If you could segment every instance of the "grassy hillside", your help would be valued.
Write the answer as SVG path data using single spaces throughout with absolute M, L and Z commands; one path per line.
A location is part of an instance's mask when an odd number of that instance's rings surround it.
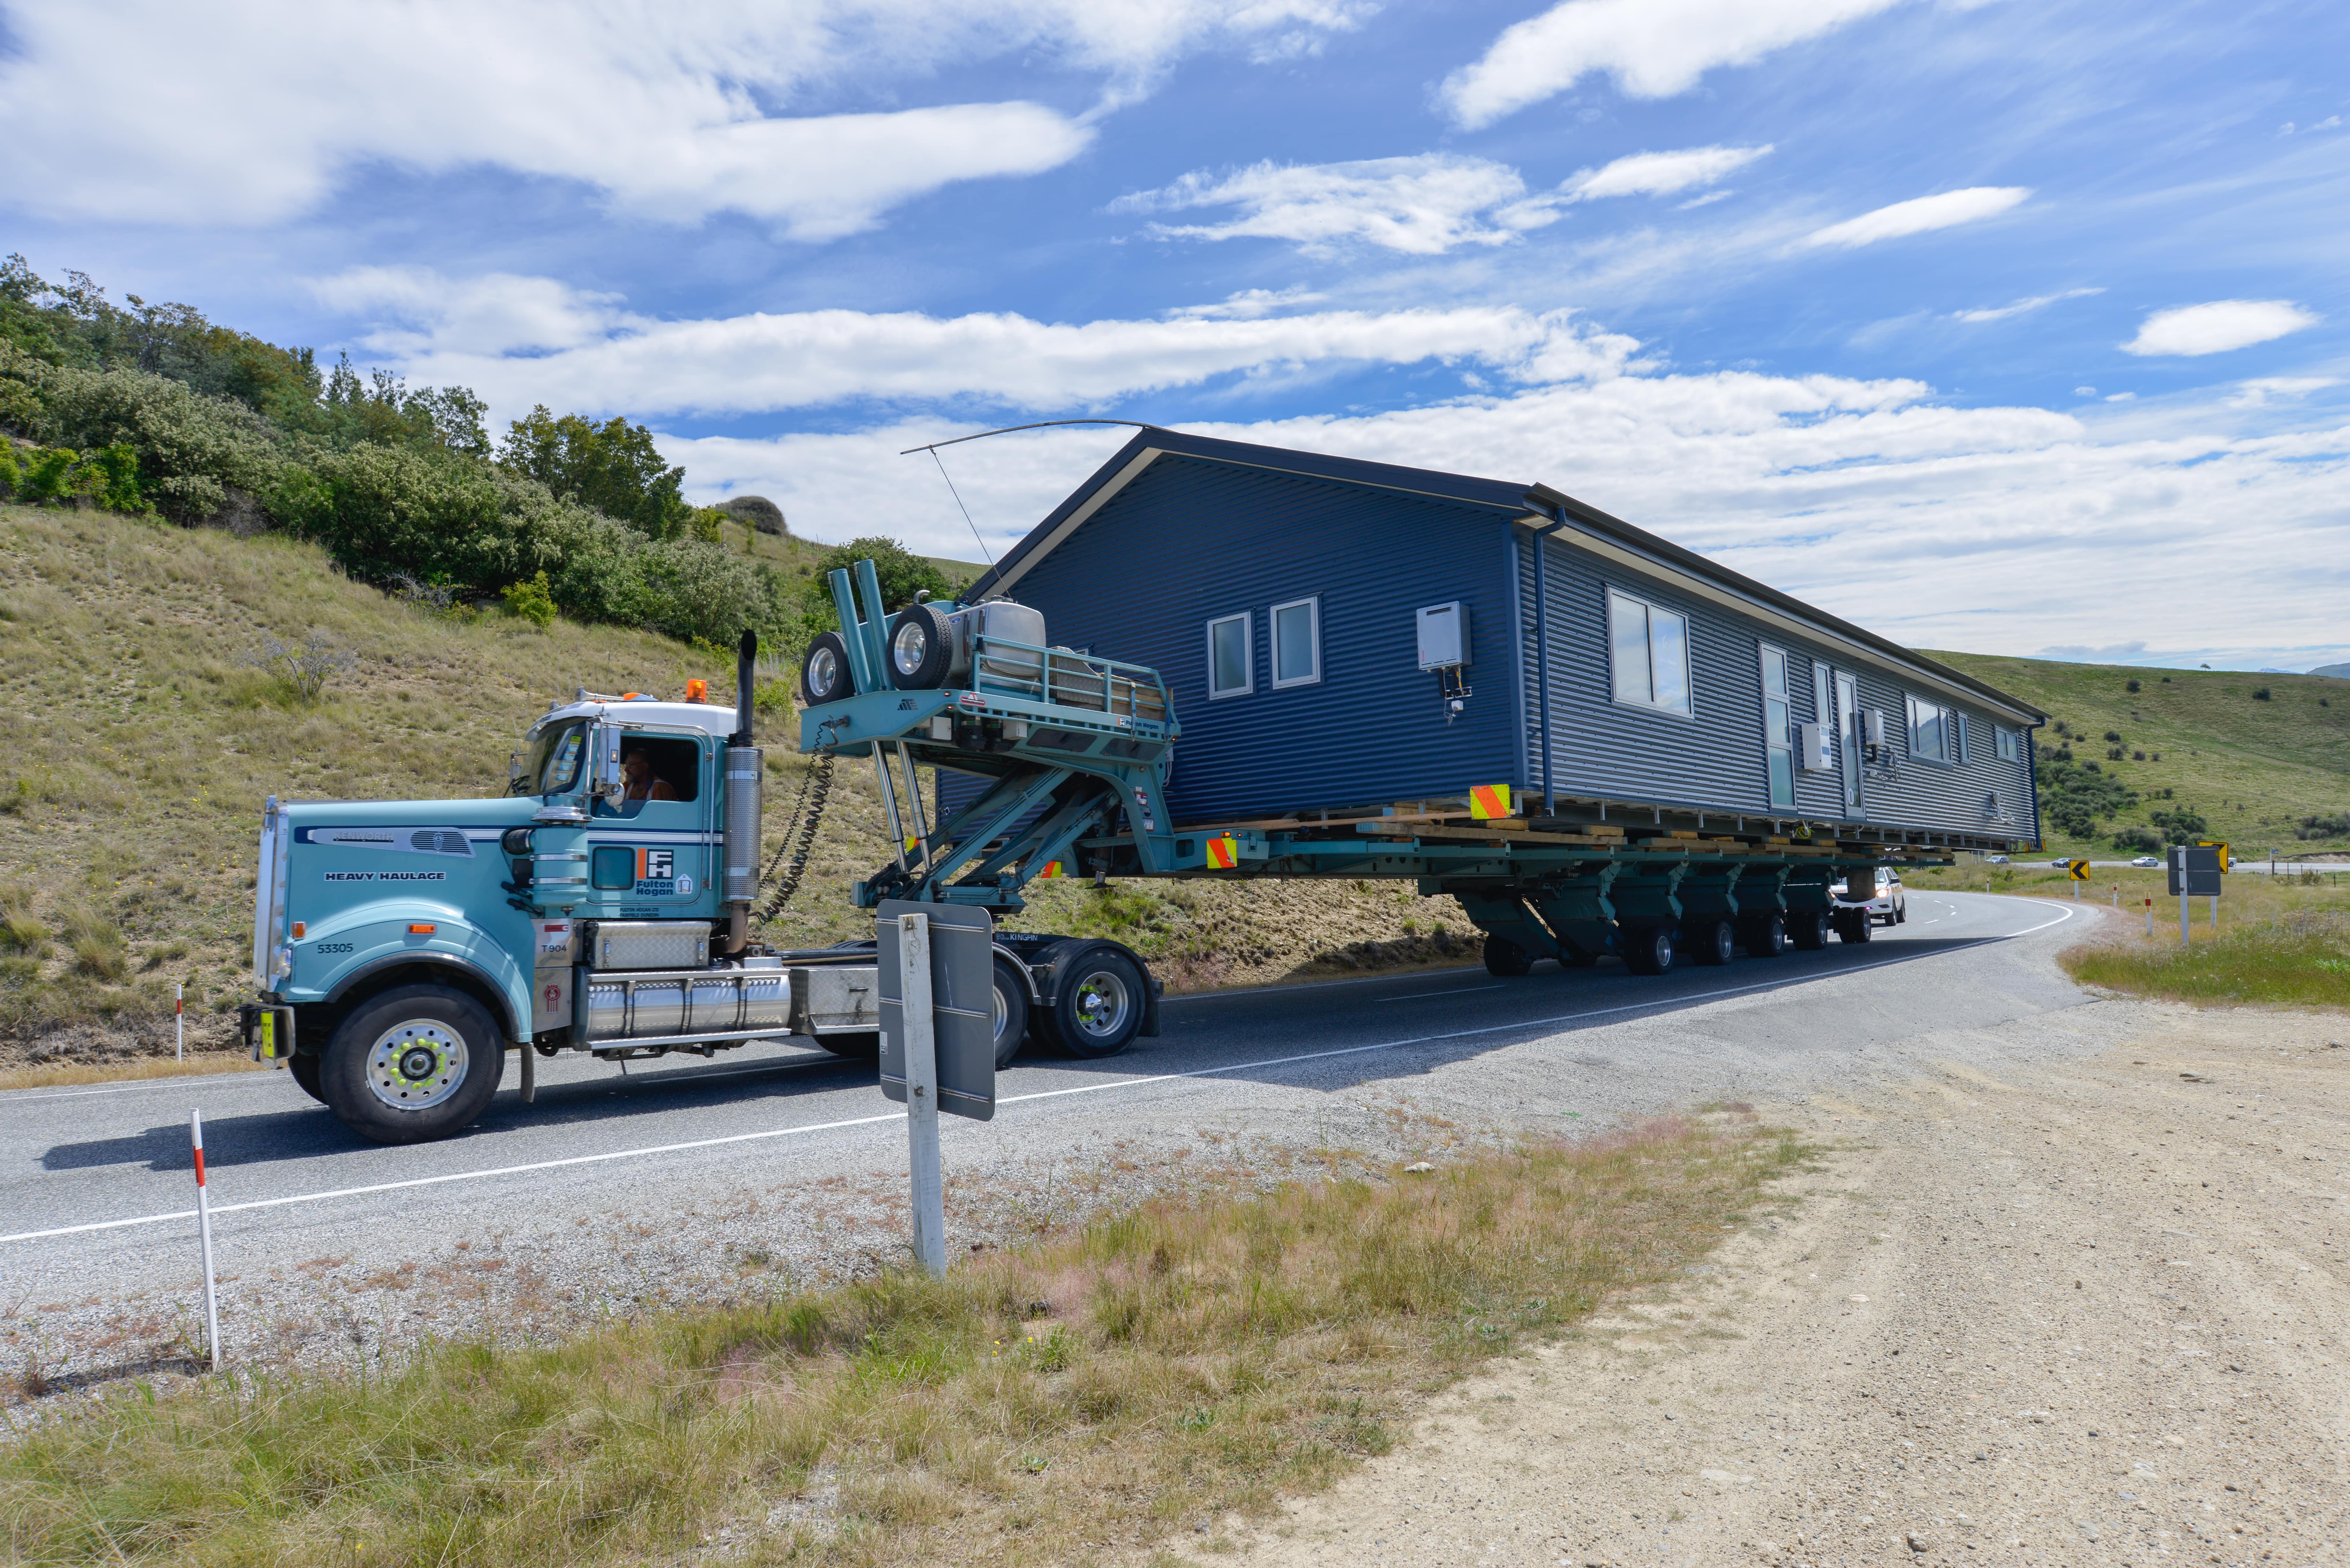
M 2116 827 L 2147 823 L 2153 811 L 2189 807 L 2207 817 L 2211 832 L 2246 857 L 2350 849 L 2350 831 L 2322 832 L 2314 840 L 2295 837 L 2302 819 L 2350 814 L 2350 682 L 2317 676 L 2155 670 L 1936 651 L 1930 656 L 2039 706 L 2062 722 L 2076 761 L 2094 763 L 2140 799 L 2102 822 L 2095 838 L 2070 836 L 2043 822 L 2051 853 L 2068 848 L 2113 855 L 2110 835 Z M 2054 723 L 2040 734 L 2044 748 L 2068 743 Z
M 0 507 L 0 1062 L 104 1057 L 170 1048 L 172 982 L 187 984 L 192 1040 L 219 1042 L 245 988 L 255 841 L 263 797 L 452 797 L 502 793 L 510 753 L 531 720 L 577 688 L 679 693 L 688 677 L 708 678 L 715 700 L 732 701 L 732 663 L 650 634 L 559 621 L 544 632 L 496 607 L 453 616 L 403 603 L 337 574 L 321 549 L 266 535 L 248 539 L 88 511 Z M 1170 983 L 1245 981 L 1382 961 L 1467 956 L 1458 909 L 1378 883 L 1243 889 L 1053 887 L 1024 922 L 1035 928 L 1117 933 L 1163 964 Z M 870 766 L 844 762 L 806 883 L 770 939 L 796 945 L 870 933 L 869 919 L 847 907 L 847 883 L 873 870 L 888 846 Z M 250 661 L 267 638 L 301 645 L 315 632 L 354 659 L 310 701 Z M 806 769 L 780 712 L 769 721 L 769 836 L 778 840 Z M 813 556 L 817 547 L 763 535 L 758 550 Z

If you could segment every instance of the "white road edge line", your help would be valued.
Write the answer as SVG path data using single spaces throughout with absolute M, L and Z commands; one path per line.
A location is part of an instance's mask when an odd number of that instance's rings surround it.
M 998 1106 L 1138 1087 L 1390 1050 L 1657 1008 L 1687 1002 L 1704 1002 L 1784 985 L 1783 981 L 1768 981 L 1702 993 L 1702 997 L 1669 997 L 1576 1012 L 1385 1042 L 1035 1093 L 998 1099 Z M 873 1125 L 903 1123 L 903 1113 L 893 1113 L 629 1149 L 213 1206 L 211 1212 L 219 1215 L 551 1169 L 563 1168 Z M 0 1236 L 0 1244 L 193 1219 L 192 1210 Z M 2057 919 L 2000 936 L 1968 940 L 1967 946 L 2013 940 L 2072 919 L 2072 910 L 2058 907 Z M 1939 952 L 1876 960 L 1824 978 L 1838 978 L 1867 970 L 1942 956 Z

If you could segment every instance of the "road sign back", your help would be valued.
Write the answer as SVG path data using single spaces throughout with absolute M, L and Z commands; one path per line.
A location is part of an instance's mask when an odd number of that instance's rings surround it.
M 877 913 L 879 1011 L 881 1034 L 880 1079 L 887 1099 L 902 1103 L 908 1098 L 902 1024 L 899 916 L 923 913 L 930 919 L 932 991 L 940 1112 L 982 1120 L 993 1119 L 995 1088 L 993 919 L 984 908 L 885 899 Z

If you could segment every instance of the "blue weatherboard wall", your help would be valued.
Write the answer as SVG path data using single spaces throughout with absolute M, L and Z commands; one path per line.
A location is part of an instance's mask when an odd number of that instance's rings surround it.
M 1558 793 L 1730 812 L 1970 833 L 2010 832 L 1988 820 L 1983 802 L 1993 791 L 2027 830 L 2028 762 L 1997 760 L 1990 711 L 1919 682 L 1908 682 L 1851 654 L 1689 593 L 1684 586 L 1581 548 L 1565 534 L 1542 541 L 1547 579 L 1554 787 Z M 1854 815 L 1842 806 L 1840 774 L 1797 772 L 1795 808 L 1769 805 L 1761 684 L 1761 647 L 1766 642 L 1788 652 L 1794 724 L 1814 721 L 1812 667 L 1816 660 L 1858 678 L 1858 704 L 1884 711 L 1896 759 L 1893 780 L 1864 775 L 1861 810 Z M 1609 587 L 1685 614 L 1690 618 L 1693 714 L 1686 719 L 1613 701 L 1605 594 Z M 1963 765 L 1908 757 L 1905 696 L 1914 691 L 1963 712 L 1970 736 Z M 1522 616 L 1528 629 L 1524 678 L 1534 680 L 1534 536 L 1519 533 Z M 1532 698 L 1526 730 L 1533 771 L 1539 777 L 1542 731 Z
M 1168 681 L 1182 727 L 1169 794 L 1176 822 L 1257 817 L 1466 793 L 1473 784 L 1518 782 L 1523 770 L 1511 648 L 1512 510 L 1476 505 L 1170 453 L 1157 460 L 1012 586 L 1011 597 L 1043 610 L 1053 642 L 1155 667 Z M 1454 598 L 1470 605 L 1473 660 L 1465 714 L 1447 724 L 1434 676 L 1417 668 L 1416 608 Z M 1268 607 L 1309 595 L 1321 597 L 1322 682 L 1273 691 Z M 1211 701 L 1207 685 L 1206 622 L 1243 610 L 1252 614 L 1253 693 Z

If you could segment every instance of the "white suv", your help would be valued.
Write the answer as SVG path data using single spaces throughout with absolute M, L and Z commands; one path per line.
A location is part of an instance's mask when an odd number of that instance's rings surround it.
M 1888 925 L 1906 923 L 1906 896 L 1898 872 L 1887 867 L 1876 869 L 1874 893 L 1866 902 L 1872 923 Z M 1851 898 L 1846 882 L 1839 879 L 1831 889 L 1835 901 L 1849 907 L 1861 901 Z

